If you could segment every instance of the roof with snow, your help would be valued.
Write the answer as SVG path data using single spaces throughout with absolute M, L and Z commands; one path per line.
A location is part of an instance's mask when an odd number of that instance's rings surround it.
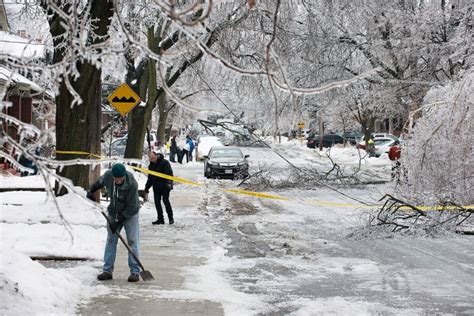
M 38 85 L 32 81 L 21 75 L 13 72 L 10 70 L 2 66 L 0 66 L 0 85 L 4 85 L 8 87 L 7 88 L 15 86 L 19 84 L 24 86 L 35 92 L 43 92 L 44 90 Z
M 26 39 L 20 36 L 10 33 L 4 31 L 0 31 L 0 54 L 4 54 L 10 57 L 19 58 L 28 58 L 30 59 L 43 57 L 45 54 L 45 45 L 30 39 Z

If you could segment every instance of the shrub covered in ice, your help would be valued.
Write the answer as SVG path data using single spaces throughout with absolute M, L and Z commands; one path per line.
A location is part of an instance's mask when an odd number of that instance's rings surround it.
M 422 117 L 417 120 L 410 137 L 403 149 L 402 160 L 406 177 L 400 187 L 402 195 L 409 200 L 431 205 L 443 202 L 452 202 L 463 205 L 472 205 L 474 198 L 472 193 L 474 188 L 473 139 L 474 72 L 470 71 L 462 80 L 451 83 L 443 87 L 432 88 L 426 95 L 422 109 Z

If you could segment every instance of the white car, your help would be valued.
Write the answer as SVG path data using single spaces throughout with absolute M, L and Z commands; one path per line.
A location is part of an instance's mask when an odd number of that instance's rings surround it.
M 387 133 L 373 133 L 372 135 L 374 139 L 374 140 L 380 138 L 378 139 L 386 138 L 390 138 L 396 140 L 400 140 L 395 135 Z
M 397 141 L 397 140 L 394 139 L 390 137 L 385 137 L 383 138 L 376 138 L 374 139 L 375 151 L 375 155 L 376 157 L 380 157 L 383 153 L 388 153 L 391 147 L 394 146 Z
M 200 160 L 204 160 L 204 156 L 208 156 L 210 149 L 215 146 L 223 146 L 222 142 L 215 136 L 201 136 L 198 141 L 197 148 L 197 156 Z
M 383 153 L 388 153 L 390 149 L 390 147 L 394 146 L 396 142 L 399 142 L 398 138 L 390 136 L 382 137 L 378 133 L 378 137 L 374 137 L 375 155 L 376 157 L 380 157 Z M 365 139 L 362 139 L 357 145 L 356 147 L 360 149 L 366 149 Z

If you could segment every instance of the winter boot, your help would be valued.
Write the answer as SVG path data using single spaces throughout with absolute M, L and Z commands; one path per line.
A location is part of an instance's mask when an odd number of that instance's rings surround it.
M 111 280 L 113 278 L 112 273 L 104 271 L 104 272 L 98 275 L 97 278 L 98 280 L 102 281 L 107 280 Z
M 129 277 L 128 278 L 128 282 L 138 282 L 139 280 L 139 274 L 137 273 L 131 273 Z

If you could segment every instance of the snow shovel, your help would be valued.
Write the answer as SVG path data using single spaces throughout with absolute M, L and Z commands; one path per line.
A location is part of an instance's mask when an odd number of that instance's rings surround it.
M 150 271 L 146 271 L 144 267 L 138 258 L 130 247 L 126 241 L 119 232 L 115 231 L 114 233 L 116 233 L 121 241 L 127 249 L 128 251 L 138 263 L 142 270 L 139 274 L 143 280 L 144 281 L 149 281 L 154 280 L 154 278 Z M 111 225 L 111 223 L 108 217 L 105 213 L 105 212 L 101 210 L 102 215 L 104 216 L 108 224 Z

